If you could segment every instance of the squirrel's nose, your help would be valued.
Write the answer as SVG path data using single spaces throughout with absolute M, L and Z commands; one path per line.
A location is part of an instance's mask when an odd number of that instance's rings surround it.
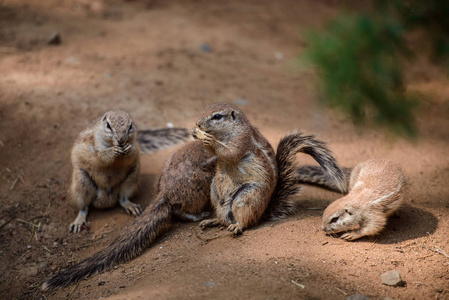
M 122 136 L 118 138 L 117 141 L 120 146 L 123 146 L 126 142 L 127 139 L 126 136 Z

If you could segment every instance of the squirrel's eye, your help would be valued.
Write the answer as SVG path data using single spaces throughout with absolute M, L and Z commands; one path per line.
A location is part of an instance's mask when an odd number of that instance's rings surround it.
M 128 130 L 130 132 L 131 132 L 135 129 L 134 128 L 133 124 L 131 124 Z
M 219 120 L 223 118 L 223 115 L 219 114 L 215 114 L 212 118 L 212 120 Z
M 108 130 L 112 131 L 112 129 L 109 123 L 107 122 L 106 121 L 106 126 Z
M 334 223 L 338 221 L 339 217 L 335 217 L 331 219 L 330 223 Z

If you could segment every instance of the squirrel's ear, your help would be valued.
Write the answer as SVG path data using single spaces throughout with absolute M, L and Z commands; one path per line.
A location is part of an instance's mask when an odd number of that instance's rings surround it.
M 102 118 L 102 122 L 106 121 L 106 117 L 107 119 L 106 115 L 106 113 Z
M 345 211 L 347 213 L 350 215 L 352 215 L 353 214 L 351 209 L 346 208 Z
M 231 112 L 231 116 L 234 121 L 236 118 L 236 113 L 234 110 Z

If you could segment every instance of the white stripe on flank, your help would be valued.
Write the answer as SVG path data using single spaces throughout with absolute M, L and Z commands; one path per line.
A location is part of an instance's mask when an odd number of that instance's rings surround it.
M 399 191 L 402 186 L 402 183 L 400 183 L 398 187 L 392 192 L 373 201 L 373 205 L 374 203 L 378 203 L 391 196 L 395 194 Z
M 255 139 L 253 135 L 251 138 L 254 145 L 262 151 L 262 152 L 266 157 L 269 162 L 273 172 L 273 174 L 276 174 L 276 168 L 274 163 L 268 154 L 266 149 L 261 146 Z

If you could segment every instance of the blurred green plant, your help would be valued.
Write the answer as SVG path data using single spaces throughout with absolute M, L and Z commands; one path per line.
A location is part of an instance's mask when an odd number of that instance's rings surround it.
M 431 0 L 427 1 L 411 0 L 406 1 L 396 0 L 377 0 L 377 8 L 369 13 L 360 14 L 354 13 L 342 13 L 335 18 L 322 30 L 311 30 L 305 35 L 308 46 L 303 57 L 317 68 L 322 100 L 327 104 L 337 108 L 347 114 L 357 123 L 366 123 L 385 127 L 396 134 L 410 138 L 416 137 L 417 132 L 414 112 L 418 102 L 405 91 L 403 79 L 403 59 L 411 57 L 411 52 L 407 47 L 405 36 L 408 31 L 420 26 L 431 33 L 431 38 L 434 43 L 434 54 L 437 59 L 449 58 L 449 7 L 449 1 Z
M 401 25 L 393 19 L 381 18 L 364 14 L 358 15 L 344 14 L 332 21 L 323 33 L 315 30 L 308 33 L 307 38 L 309 46 L 306 53 L 306 58 L 316 66 L 321 83 L 322 99 L 328 104 L 341 110 L 351 116 L 356 123 L 371 121 L 378 125 L 385 125 L 397 133 L 412 137 L 416 135 L 416 128 L 413 113 L 413 103 L 404 92 L 402 69 L 400 63 L 400 54 L 406 54 L 405 44 L 403 36 L 404 31 Z
M 438 63 L 443 62 L 449 67 L 449 1 L 447 0 L 429 0 L 425 1 L 419 0 L 377 0 L 377 6 L 380 12 L 388 12 L 399 17 L 408 30 L 416 28 L 423 28 L 433 44 L 433 52 L 434 58 Z

